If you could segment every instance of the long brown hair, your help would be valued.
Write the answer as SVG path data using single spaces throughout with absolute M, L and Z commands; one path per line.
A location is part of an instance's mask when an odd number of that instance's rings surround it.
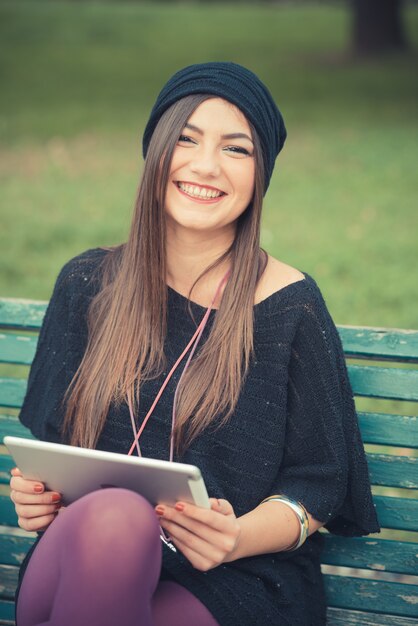
M 109 251 L 103 262 L 101 288 L 90 304 L 88 314 L 88 344 L 83 358 L 66 394 L 66 409 L 63 429 L 73 445 L 94 448 L 104 426 L 111 403 L 119 404 L 129 399 L 134 407 L 138 407 L 141 383 L 160 374 L 165 365 L 164 348 L 167 308 L 165 224 L 164 205 L 173 151 L 189 117 L 202 102 L 212 96 L 198 94 L 182 98 L 163 114 L 152 136 L 138 193 L 128 241 L 123 245 Z M 250 123 L 253 139 L 256 170 L 253 199 L 238 221 L 235 238 L 231 246 L 202 276 L 216 265 L 228 258 L 231 273 L 207 341 L 193 359 L 179 387 L 176 406 L 177 422 L 174 437 L 176 453 L 181 454 L 208 424 L 223 424 L 233 412 L 249 365 L 253 349 L 253 309 L 256 284 L 265 264 L 265 257 L 260 251 L 259 238 L 264 179 L 262 152 L 256 131 Z

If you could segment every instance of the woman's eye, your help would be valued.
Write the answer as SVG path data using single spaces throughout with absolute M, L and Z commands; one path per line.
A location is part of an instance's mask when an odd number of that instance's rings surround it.
M 180 135 L 179 139 L 178 141 L 180 142 L 193 143 L 192 139 L 189 137 L 185 135 Z
M 242 154 L 247 156 L 251 156 L 249 151 L 246 149 L 240 146 L 228 146 L 226 149 L 234 153 L 238 154 Z

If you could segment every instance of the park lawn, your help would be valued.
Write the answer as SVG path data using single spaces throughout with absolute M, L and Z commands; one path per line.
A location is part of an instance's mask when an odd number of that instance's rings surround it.
M 247 65 L 266 81 L 282 109 L 288 129 L 288 139 L 267 194 L 262 233 L 262 244 L 274 255 L 315 276 L 337 323 L 408 327 L 417 327 L 418 286 L 415 273 L 417 241 L 416 178 L 415 174 L 417 117 L 416 54 L 361 63 L 347 58 L 349 17 L 344 6 L 230 5 L 44 2 L 0 2 L 0 67 L 1 71 L 0 136 L 1 222 L 0 295 L 48 299 L 58 270 L 68 258 L 89 247 L 118 243 L 126 237 L 142 164 L 140 140 L 146 117 L 160 87 L 175 69 L 194 62 L 229 59 Z M 409 6 L 406 11 L 409 40 L 418 45 L 418 7 Z

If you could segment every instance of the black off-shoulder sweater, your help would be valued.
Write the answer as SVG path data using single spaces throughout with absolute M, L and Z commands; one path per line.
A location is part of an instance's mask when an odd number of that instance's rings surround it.
M 179 460 L 196 465 L 201 469 L 210 496 L 230 500 L 238 517 L 254 508 L 268 495 L 282 493 L 302 502 L 308 511 L 332 533 L 344 535 L 361 535 L 380 531 L 372 501 L 367 467 L 340 340 L 317 285 L 310 276 L 283 288 L 254 307 L 254 356 L 234 414 L 224 427 L 205 431 Z M 320 567 L 321 535 L 315 532 L 296 552 L 268 554 L 237 560 L 204 573 L 195 570 L 180 553 L 164 548 L 162 576 L 174 579 L 187 588 L 207 606 L 221 626 L 264 626 L 268 624 L 296 626 L 321 626 L 325 624 L 325 602 Z M 86 252 L 67 263 L 60 273 L 47 312 L 30 374 L 27 393 L 20 416 L 21 421 L 40 439 L 61 442 L 62 404 L 63 395 L 81 360 L 87 339 L 86 316 L 88 305 L 100 287 L 100 265 L 107 251 L 97 249 Z M 143 456 L 168 459 L 173 394 L 181 372 L 180 367 L 171 380 L 141 438 Z M 191 337 L 196 327 L 188 309 L 188 300 L 168 288 L 168 327 L 165 348 L 168 371 Z M 97 448 L 126 453 L 133 440 L 128 408 L 123 406 L 111 409 Z M 163 380 L 164 375 L 143 385 L 139 420 L 144 417 Z M 192 311 L 197 324 L 206 310 L 192 302 Z M 213 311 L 202 340 L 206 338 L 217 311 Z

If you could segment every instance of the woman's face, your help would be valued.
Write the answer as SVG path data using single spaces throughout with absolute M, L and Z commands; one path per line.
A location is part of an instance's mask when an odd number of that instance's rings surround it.
M 229 234 L 235 232 L 235 222 L 248 206 L 253 196 L 255 175 L 254 149 L 250 127 L 243 113 L 232 104 L 220 98 L 213 98 L 203 101 L 189 119 L 174 150 L 169 175 L 166 196 L 166 212 L 169 228 L 182 229 L 197 232 L 224 231 Z

